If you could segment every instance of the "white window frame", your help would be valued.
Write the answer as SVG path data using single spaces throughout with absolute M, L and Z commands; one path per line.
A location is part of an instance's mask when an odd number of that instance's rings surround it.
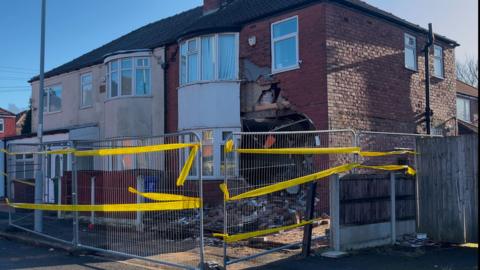
M 410 34 L 406 33 L 404 33 L 403 43 L 404 45 L 404 67 L 407 69 L 415 71 L 418 71 L 418 65 L 417 48 L 417 42 L 416 37 Z M 407 62 L 405 60 L 406 51 L 407 47 L 411 49 L 413 49 L 414 55 L 414 67 L 412 70 L 412 68 L 407 66 Z M 405 39 L 408 37 L 409 38 L 413 38 L 415 42 L 415 45 L 413 46 L 408 45 L 405 43 Z
M 224 132 L 232 132 L 230 133 L 240 132 L 240 128 L 234 129 L 236 128 L 203 128 L 205 129 L 194 130 L 193 132 L 197 134 L 200 140 L 203 141 L 203 131 L 209 130 L 213 131 L 213 161 L 214 166 L 213 171 L 213 175 L 203 175 L 202 178 L 204 180 L 220 180 L 225 178 L 221 170 L 221 146 L 226 144 L 226 140 L 223 140 L 222 136 Z M 198 179 L 199 173 L 198 165 L 194 171 L 193 167 L 192 170 L 187 178 L 193 180 Z M 184 161 L 189 157 L 190 151 L 184 151 Z M 198 155 L 197 158 L 203 158 L 202 156 Z M 196 158 L 196 164 L 200 164 Z M 184 166 L 182 163 L 180 169 Z
M 457 107 L 457 118 L 463 121 L 470 123 L 472 122 L 471 115 L 471 103 L 470 99 L 463 96 L 458 96 L 456 97 Z M 463 105 L 462 112 L 463 113 L 465 113 L 465 109 L 468 108 L 468 112 L 463 116 L 466 116 L 466 119 L 459 116 L 458 100 L 461 100 Z M 466 105 L 467 103 L 468 105 L 468 106 Z
M 300 63 L 299 54 L 299 24 L 298 15 L 296 15 L 291 17 L 277 21 L 271 24 L 271 64 L 272 72 L 273 74 L 292 70 L 300 68 L 299 61 Z M 296 41 L 296 64 L 292 66 L 276 69 L 275 66 L 275 43 L 283 40 L 291 38 L 291 37 L 295 37 Z M 296 25 L 297 27 L 295 33 L 291 33 L 280 37 L 274 38 L 274 32 L 273 30 L 275 25 L 280 24 L 286 21 L 292 20 L 295 19 L 297 23 Z
M 200 83 L 222 81 L 238 81 L 239 75 L 239 34 L 235 32 L 224 32 L 222 33 L 212 34 L 200 36 L 193 38 L 181 41 L 179 47 L 179 83 L 180 87 Z M 219 79 L 219 35 L 234 35 L 235 49 L 235 72 L 234 70 L 235 77 L 231 80 Z M 210 80 L 202 80 L 202 37 L 213 37 L 214 41 L 213 45 L 215 58 L 214 63 L 214 78 Z M 196 53 L 198 54 L 197 65 L 197 81 L 188 82 L 188 70 L 189 66 L 188 59 L 189 54 L 188 47 L 188 43 L 193 40 L 196 40 L 197 47 Z M 182 45 L 186 45 L 186 55 L 185 78 L 185 82 L 182 82 L 181 49 Z
M 42 106 L 44 106 L 44 114 L 51 113 L 57 113 L 62 111 L 63 109 L 63 86 L 60 84 L 56 84 L 54 85 L 48 86 L 44 88 L 44 93 L 46 93 L 46 97 L 44 97 Z M 59 87 L 61 91 L 60 108 L 59 110 L 54 111 L 50 111 L 50 90 L 48 90 L 56 87 Z M 46 103 L 46 107 L 45 105 Z
M 14 161 L 15 167 L 15 178 L 20 179 L 32 179 L 30 178 L 26 178 L 27 174 L 32 174 L 32 178 L 34 177 L 35 165 L 34 158 L 33 154 L 16 154 L 14 157 L 15 163 Z M 27 162 L 31 162 L 33 168 L 31 172 L 27 170 Z M 22 166 L 18 166 L 17 163 L 22 163 Z M 31 155 L 31 157 L 27 158 L 27 155 Z M 18 156 L 22 156 L 19 159 Z M 19 174 L 24 174 L 22 175 Z
M 93 106 L 93 76 L 92 72 L 88 72 L 80 75 L 80 108 L 88 108 Z M 83 78 L 87 76 L 89 76 L 91 77 L 91 81 L 90 86 L 91 84 L 91 88 L 90 90 L 92 103 L 90 104 L 84 104 L 83 96 L 84 92 L 84 87 Z
M 116 58 L 111 60 L 106 63 L 106 77 L 107 93 L 108 99 L 112 99 L 130 97 L 136 96 L 139 97 L 151 97 L 153 92 L 152 89 L 152 61 L 151 57 L 147 56 L 128 56 L 126 57 Z M 128 58 L 132 59 L 132 69 L 131 67 L 132 75 L 132 89 L 131 94 L 127 95 L 122 95 L 122 91 L 121 72 L 122 72 L 121 61 Z M 149 94 L 143 95 L 137 95 L 136 90 L 136 72 L 137 68 L 142 70 L 147 69 L 149 74 L 150 82 L 149 88 L 148 90 Z M 111 68 L 111 64 L 113 61 L 117 61 L 117 70 L 116 70 L 118 78 L 118 91 L 116 96 L 112 98 L 111 91 L 111 75 L 112 71 Z M 148 59 L 148 66 L 137 66 L 136 61 L 139 59 Z
M 0 133 L 4 133 L 5 131 L 5 122 L 3 118 L 0 118 Z
M 444 77 L 444 63 L 443 56 L 444 54 L 443 49 L 440 45 L 434 44 L 434 49 L 433 53 L 434 65 L 433 76 L 435 76 L 437 78 L 443 79 Z M 441 65 L 441 73 L 439 74 L 436 73 L 438 72 L 435 68 L 435 61 L 439 61 Z M 440 49 L 441 54 L 440 56 L 436 56 L 435 54 L 435 50 L 438 49 Z

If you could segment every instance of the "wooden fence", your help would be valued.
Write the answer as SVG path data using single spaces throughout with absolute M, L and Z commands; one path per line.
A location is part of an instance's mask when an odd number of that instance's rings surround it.
M 390 178 L 390 174 L 351 174 L 343 177 L 340 182 L 340 225 L 356 225 L 371 224 L 385 222 L 389 222 L 391 217 Z M 402 220 L 415 219 L 416 210 L 415 207 L 415 178 L 400 174 L 396 174 L 395 188 L 396 192 L 395 196 L 396 206 L 396 220 Z
M 417 138 L 417 150 L 420 154 L 417 159 L 418 173 L 418 212 L 419 218 L 418 231 L 427 233 L 429 237 L 437 241 L 455 243 L 478 242 L 478 135 L 470 135 L 466 136 L 438 138 Z

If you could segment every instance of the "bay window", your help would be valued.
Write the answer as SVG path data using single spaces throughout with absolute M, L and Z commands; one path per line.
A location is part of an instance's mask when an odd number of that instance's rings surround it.
M 216 128 L 212 129 L 204 129 L 195 131 L 200 138 L 199 138 L 202 142 L 202 161 L 203 179 L 219 179 L 223 178 L 225 169 L 229 169 L 224 156 L 224 150 L 226 141 L 231 138 L 232 133 L 240 130 Z M 196 163 L 195 161 L 189 173 L 189 179 L 195 179 L 199 174 Z M 183 152 L 184 157 L 183 160 L 187 160 L 190 150 Z
M 58 85 L 54 86 L 51 86 L 44 89 L 43 96 L 43 101 L 44 111 L 45 113 L 52 112 L 57 112 L 61 111 L 62 107 L 62 86 Z
M 107 72 L 107 81 L 109 97 L 112 98 L 122 96 L 143 96 L 151 94 L 151 71 L 149 58 L 143 57 L 129 57 L 109 61 L 106 66 Z
M 238 77 L 238 38 L 236 34 L 217 34 L 199 37 L 184 41 L 180 45 L 180 85 L 184 85 L 201 81 L 228 80 L 236 80 Z
M 15 157 L 15 178 L 20 179 L 33 179 L 34 177 L 34 161 L 33 154 L 16 154 Z
M 456 100 L 457 114 L 457 118 L 466 122 L 471 122 L 470 111 L 470 100 L 466 98 L 459 97 L 457 96 Z
M 273 72 L 279 72 L 296 68 L 298 68 L 299 59 L 298 44 L 298 17 L 296 16 L 272 24 L 271 34 L 272 54 L 272 68 Z

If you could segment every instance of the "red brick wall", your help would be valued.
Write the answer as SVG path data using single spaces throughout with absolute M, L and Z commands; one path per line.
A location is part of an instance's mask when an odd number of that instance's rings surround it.
M 367 130 L 404 132 L 410 133 L 424 130 L 415 124 L 415 117 L 424 111 L 425 92 L 424 87 L 424 57 L 421 51 L 425 43 L 424 36 L 409 30 L 334 4 L 329 4 L 326 8 L 327 63 L 329 128 L 333 129 L 344 128 L 351 128 Z M 434 125 L 456 115 L 455 100 L 455 70 L 454 49 L 449 47 L 445 44 L 439 43 L 444 49 L 445 79 L 431 78 L 431 107 L 434 112 Z M 404 32 L 417 37 L 418 72 L 409 70 L 404 67 Z M 433 70 L 433 60 L 431 56 L 430 69 Z
M 168 66 L 167 71 L 166 78 L 167 89 L 164 90 L 167 92 L 167 98 L 166 102 L 167 106 L 166 121 L 166 132 L 176 132 L 178 129 L 178 96 L 177 89 L 179 86 L 179 46 L 175 44 L 176 45 L 171 45 L 166 48 L 166 59 Z
M 326 64 L 325 39 L 325 11 L 324 4 L 316 4 L 307 8 L 291 12 L 246 25 L 240 32 L 240 64 L 243 59 L 247 59 L 256 65 L 263 68 L 271 68 L 271 24 L 277 21 L 294 16 L 298 16 L 299 30 L 299 59 L 301 62 L 299 69 L 284 72 L 273 75 L 273 78 L 279 81 L 278 85 L 281 90 L 281 95 L 290 101 L 293 106 L 292 109 L 304 113 L 313 120 L 314 124 L 317 129 L 328 129 L 327 116 L 327 102 L 326 79 L 325 68 Z M 255 36 L 257 41 L 255 46 L 249 46 L 248 39 L 251 36 Z
M 1 132 L 0 130 L 0 138 L 2 138 L 16 135 L 16 126 L 15 117 L 4 117 L 4 132 Z

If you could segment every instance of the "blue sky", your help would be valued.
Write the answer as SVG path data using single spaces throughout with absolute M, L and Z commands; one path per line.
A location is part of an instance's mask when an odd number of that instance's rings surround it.
M 202 0 L 180 0 L 174 1 L 158 0 L 47 0 L 46 51 L 45 69 L 48 70 L 77 57 L 143 25 L 202 4 Z M 30 97 L 28 79 L 37 74 L 39 69 L 40 7 L 40 0 L 0 0 L 0 107 L 13 110 L 26 108 Z M 400 1 L 382 0 L 365 0 L 369 3 L 424 27 L 431 21 L 436 32 L 447 36 L 462 44 L 456 51 L 457 60 L 463 60 L 467 56 L 478 57 L 478 0 L 404 0 Z

